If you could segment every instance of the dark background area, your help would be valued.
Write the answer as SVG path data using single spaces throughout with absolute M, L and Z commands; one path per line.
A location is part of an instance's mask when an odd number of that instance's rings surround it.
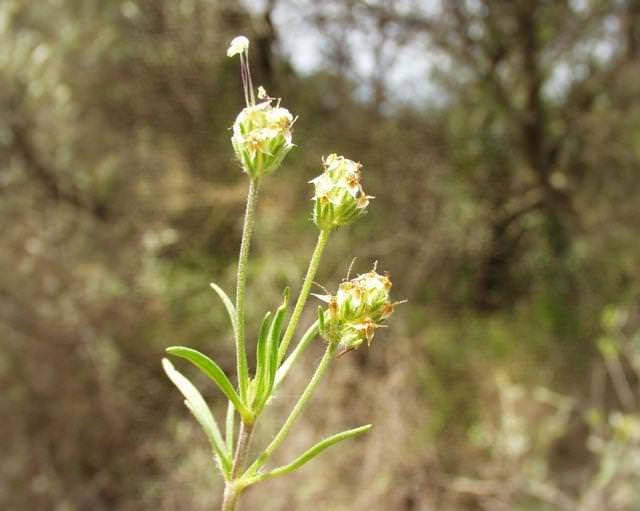
M 237 61 L 224 56 L 229 40 L 240 33 L 250 36 L 253 77 L 297 116 L 293 150 L 283 167 L 263 184 L 249 274 L 248 333 L 254 337 L 264 311 L 277 305 L 284 285 L 298 288 L 317 233 L 310 220 L 311 179 L 321 172 L 320 156 L 335 152 L 363 162 L 365 190 L 375 197 L 367 217 L 333 236 L 316 280 L 332 289 L 356 256 L 355 271 L 366 272 L 374 260 L 393 275 L 395 297 L 408 299 L 372 344 L 338 360 L 277 458 L 286 462 L 320 437 L 370 421 L 376 426 L 366 436 L 327 453 L 294 475 L 254 487 L 242 503 L 245 510 L 639 510 L 640 503 L 640 5 L 636 0 L 506 1 L 271 0 L 244 4 L 223 0 L 4 0 L 0 5 L 0 470 L 0 508 L 10 510 L 209 510 L 217 507 L 220 491 L 205 439 L 159 366 L 165 346 L 184 343 L 213 355 L 230 374 L 234 366 L 233 343 L 222 308 L 207 284 L 213 280 L 232 291 L 247 182 L 233 158 L 229 128 L 243 103 Z M 274 424 L 291 407 L 323 348 L 318 341 L 282 391 L 265 420 Z M 222 396 L 197 378 L 216 413 L 224 413 Z

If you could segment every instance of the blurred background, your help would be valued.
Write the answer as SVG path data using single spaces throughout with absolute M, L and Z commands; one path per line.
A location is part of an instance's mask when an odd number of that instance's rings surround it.
M 277 305 L 286 284 L 298 290 L 317 232 L 310 220 L 311 179 L 321 172 L 320 157 L 334 151 L 364 163 L 364 187 L 375 199 L 366 218 L 334 235 L 316 280 L 333 289 L 356 256 L 355 272 L 366 272 L 374 260 L 393 274 L 395 299 L 408 298 L 371 346 L 342 357 L 334 366 L 275 461 L 287 462 L 323 436 L 370 421 L 376 425 L 368 435 L 328 452 L 295 474 L 251 489 L 242 502 L 245 510 L 432 510 L 607 511 L 640 510 L 640 4 L 635 0 L 324 0 L 46 0 L 2 0 L 0 10 L 0 508 L 10 510 L 217 510 L 221 490 L 204 436 L 159 367 L 165 346 L 182 343 L 209 353 L 231 374 L 235 357 L 223 307 L 207 284 L 213 280 L 232 292 L 247 181 L 233 158 L 229 128 L 243 104 L 237 59 L 224 57 L 229 40 L 240 33 L 251 37 L 253 78 L 299 117 L 294 129 L 295 151 L 263 187 L 249 273 L 249 335 L 254 336 L 264 311 Z M 320 342 L 311 347 L 264 419 L 257 444 L 267 440 L 294 402 L 323 349 Z M 220 394 L 191 368 L 178 365 L 203 388 L 219 418 L 225 407 Z

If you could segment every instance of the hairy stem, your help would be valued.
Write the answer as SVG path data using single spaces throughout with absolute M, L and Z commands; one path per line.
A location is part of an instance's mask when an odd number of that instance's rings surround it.
M 321 378 L 325 372 L 334 356 L 337 348 L 337 343 L 333 343 L 328 345 L 324 354 L 310 381 L 296 404 L 282 427 L 272 441 L 254 463 L 250 466 L 245 475 L 251 476 L 264 465 L 273 452 L 280 446 L 299 417 Z
M 225 487 L 223 501 L 221 511 L 235 511 L 239 500 L 240 494 L 240 490 L 232 483 L 228 483 Z
M 278 364 L 280 364 L 284 358 L 289 344 L 294 335 L 305 305 L 307 299 L 325 247 L 329 238 L 330 230 L 321 230 L 317 242 L 316 246 L 312 255 L 304 281 L 294 309 L 281 343 L 278 354 Z
M 240 249 L 237 273 L 236 308 L 236 349 L 238 382 L 241 399 L 246 403 L 248 379 L 248 370 L 247 357 L 245 345 L 245 304 L 246 282 L 246 270 L 249 253 L 251 236 L 255 219 L 255 214 L 258 192 L 258 181 L 253 179 L 250 182 L 245 213 L 241 245 Z
M 237 446 L 232 467 L 231 476 L 232 480 L 236 479 L 239 475 L 244 465 L 247 458 L 253 431 L 253 425 L 248 425 L 243 422 L 240 428 Z
M 232 467 L 231 472 L 230 480 L 226 482 L 223 498 L 222 511 L 234 511 L 238 503 L 243 487 L 238 485 L 238 478 L 245 464 L 248 454 L 253 431 L 253 424 L 246 424 L 243 422 L 240 427 L 239 435 Z

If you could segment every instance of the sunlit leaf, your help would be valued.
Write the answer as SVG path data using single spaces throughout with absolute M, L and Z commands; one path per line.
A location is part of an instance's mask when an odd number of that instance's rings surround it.
M 224 372 L 212 359 L 196 350 L 190 348 L 178 346 L 166 348 L 167 353 L 186 359 L 192 363 L 215 382 L 220 389 L 243 417 L 250 417 L 250 412 L 242 402 L 239 396 L 228 378 Z

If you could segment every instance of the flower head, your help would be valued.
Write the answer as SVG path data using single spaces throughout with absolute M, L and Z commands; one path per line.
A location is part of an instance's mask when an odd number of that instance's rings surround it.
M 295 120 L 290 112 L 285 108 L 279 106 L 279 101 L 266 97 L 266 93 L 261 87 L 260 91 L 267 99 L 259 104 L 245 107 L 237 117 L 233 126 L 233 134 L 231 141 L 236 155 L 240 161 L 244 170 L 253 178 L 269 174 L 276 170 L 293 147 L 291 129 Z
M 374 197 L 366 195 L 360 181 L 361 176 L 362 164 L 332 153 L 331 155 L 323 159 L 324 173 L 310 181 L 315 186 L 313 220 L 319 228 L 327 230 L 351 223 L 365 214 L 369 201 Z
M 370 272 L 341 282 L 335 295 L 314 295 L 329 305 L 327 310 L 322 315 L 323 324 L 321 328 L 321 334 L 330 342 L 338 342 L 346 349 L 352 349 L 356 348 L 365 341 L 370 345 L 376 329 L 384 326 L 384 322 L 392 313 L 395 306 L 402 302 L 391 303 L 390 298 L 391 281 L 389 273 L 379 274 L 374 267 Z
M 280 101 L 270 97 L 262 86 L 258 87 L 257 96 L 261 102 L 256 105 L 256 96 L 253 85 L 248 55 L 249 41 L 245 36 L 237 36 L 231 42 L 226 55 L 232 57 L 239 54 L 241 67 L 241 75 L 246 106 L 238 115 L 233 125 L 233 134 L 231 140 L 235 153 L 246 173 L 253 179 L 269 174 L 276 170 L 293 147 L 291 133 L 291 129 L 295 120 L 287 109 L 280 107 Z

